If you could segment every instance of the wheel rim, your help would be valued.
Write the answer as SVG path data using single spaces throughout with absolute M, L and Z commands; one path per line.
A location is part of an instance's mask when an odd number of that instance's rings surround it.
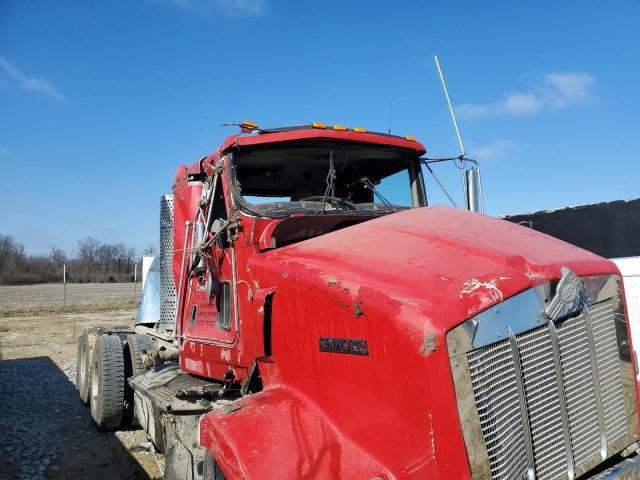
M 91 403 L 94 404 L 99 395 L 99 382 L 97 369 L 94 365 L 93 373 L 91 377 Z
M 86 363 L 85 359 L 86 347 L 87 346 L 83 345 L 81 350 L 80 359 L 79 365 L 78 365 L 80 381 L 79 382 L 81 388 L 85 382 L 86 376 Z

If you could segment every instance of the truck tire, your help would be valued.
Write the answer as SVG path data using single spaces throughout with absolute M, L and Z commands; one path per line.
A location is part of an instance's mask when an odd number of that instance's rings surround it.
M 120 338 L 114 335 L 102 335 L 97 339 L 91 364 L 91 415 L 99 430 L 109 430 L 117 428 L 120 424 L 122 419 L 124 406 L 124 360 L 122 344 Z
M 134 392 L 126 380 L 131 377 L 144 373 L 149 369 L 145 366 L 142 356 L 145 351 L 149 351 L 155 348 L 152 340 L 150 336 L 143 334 L 129 334 L 126 338 L 126 342 L 124 346 L 125 375 L 124 398 L 124 409 L 123 424 L 129 426 L 135 427 L 139 426 L 134 409 Z
M 85 404 L 89 404 L 90 398 L 91 366 L 92 355 L 96 340 L 103 332 L 103 328 L 99 327 L 92 327 L 84 330 L 82 334 L 78 339 L 78 350 L 76 376 L 76 385 L 81 399 Z
M 203 480 L 225 480 L 226 478 L 224 474 L 218 464 L 212 456 L 210 452 L 206 450 L 204 458 Z
M 76 372 L 76 387 L 79 393 L 80 398 L 86 406 L 89 402 L 89 390 L 90 364 L 88 338 L 86 329 L 78 339 L 77 367 Z
M 143 334 L 129 334 L 126 339 L 125 352 L 125 356 L 127 356 L 127 352 L 130 359 L 127 370 L 127 378 L 131 376 L 136 376 L 149 370 L 144 364 L 142 356 L 145 351 L 150 351 L 154 349 L 154 343 L 150 336 Z

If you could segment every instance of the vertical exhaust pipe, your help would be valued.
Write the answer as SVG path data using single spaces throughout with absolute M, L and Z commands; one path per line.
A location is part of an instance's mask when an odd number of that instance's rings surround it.
M 465 187 L 466 199 L 465 197 L 466 209 L 472 211 L 482 213 L 483 211 L 483 206 L 482 191 L 479 168 L 476 166 L 465 171 Z

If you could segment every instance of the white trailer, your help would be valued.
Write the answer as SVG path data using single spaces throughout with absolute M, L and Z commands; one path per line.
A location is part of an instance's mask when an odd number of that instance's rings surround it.
M 626 298 L 633 345 L 636 353 L 636 358 L 640 358 L 640 256 L 635 257 L 617 258 L 611 259 L 619 268 L 623 277 L 624 287 Z M 640 372 L 637 377 L 640 379 Z

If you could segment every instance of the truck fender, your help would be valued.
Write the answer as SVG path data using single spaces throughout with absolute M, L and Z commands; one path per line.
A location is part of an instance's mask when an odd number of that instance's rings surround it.
M 308 398 L 290 388 L 280 386 L 244 397 L 236 402 L 217 405 L 215 409 L 200 418 L 200 444 L 207 448 L 228 479 L 248 480 L 269 478 L 288 479 L 342 478 L 389 479 L 394 477 L 368 453 L 345 437 Z

